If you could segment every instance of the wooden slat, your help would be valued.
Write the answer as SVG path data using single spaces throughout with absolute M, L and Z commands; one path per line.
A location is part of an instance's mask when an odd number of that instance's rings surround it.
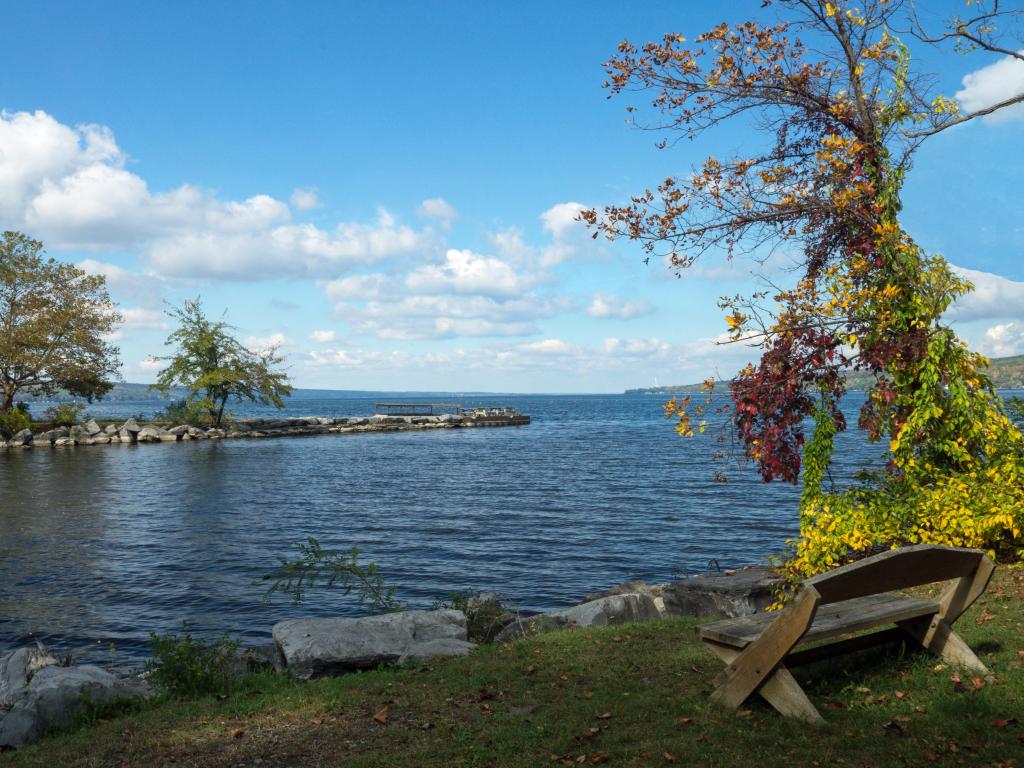
M 818 601 L 818 594 L 814 588 L 805 586 L 790 604 L 762 631 L 758 637 L 741 651 L 733 662 L 728 665 L 719 678 L 722 682 L 711 695 L 712 701 L 734 709 L 750 696 L 775 670 L 778 665 L 809 628 L 814 619 Z
M 878 554 L 808 579 L 803 584 L 814 586 L 822 596 L 821 603 L 825 604 L 848 600 L 852 598 L 896 590 L 962 577 L 974 573 L 985 554 L 980 550 L 934 545 L 915 545 Z
M 823 639 L 860 630 L 936 614 L 939 610 L 939 603 L 890 593 L 856 598 L 820 607 L 811 626 L 801 639 L 801 643 Z M 742 649 L 752 642 L 776 619 L 777 614 L 762 613 L 750 616 L 724 620 L 698 627 L 700 637 Z
M 974 573 L 960 578 L 946 589 L 939 599 L 940 609 L 940 616 L 951 625 L 985 592 L 995 570 L 995 562 L 990 558 L 984 555 L 980 560 Z
M 784 666 L 779 666 L 772 675 L 767 678 L 758 689 L 758 693 L 782 715 L 797 718 L 816 725 L 823 724 L 824 720 L 788 669 Z M 735 648 L 705 640 L 704 644 L 728 664 L 732 662 L 741 652 Z
M 912 636 L 919 640 L 923 646 L 951 665 L 963 667 L 979 674 L 988 675 L 989 670 L 970 648 L 940 616 L 934 616 L 930 623 L 920 619 L 903 623 L 901 627 Z

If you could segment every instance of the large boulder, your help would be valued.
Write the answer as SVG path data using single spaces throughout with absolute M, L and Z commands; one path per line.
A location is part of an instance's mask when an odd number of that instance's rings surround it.
M 41 645 L 36 648 L 23 648 L 0 655 L 0 713 L 12 706 L 16 696 L 29 682 L 34 674 L 44 667 L 58 664 L 58 660 L 48 653 Z
M 8 445 L 12 447 L 28 445 L 33 442 L 33 436 L 31 430 L 26 428 L 15 433 L 8 442 Z
M 167 430 L 166 431 L 167 433 L 172 435 L 179 436 L 184 436 L 189 430 L 189 425 L 180 425 Z
M 134 418 L 130 418 L 120 427 L 120 431 L 135 434 L 140 432 L 142 428 L 140 426 Z
M 149 696 L 149 686 L 140 681 L 122 680 L 101 668 L 93 666 L 67 667 L 48 665 L 38 670 L 11 697 L 8 711 L 0 720 L 0 747 L 19 747 L 32 742 L 51 731 L 71 724 L 77 716 L 93 706 L 119 699 L 128 699 Z
M 272 636 L 291 673 L 302 680 L 375 667 L 383 663 L 401 662 L 407 659 L 465 655 L 476 646 L 467 641 L 466 615 L 457 610 L 436 610 L 432 611 L 409 611 L 362 618 L 297 619 L 279 622 L 273 626 Z
M 675 615 L 713 616 L 735 617 L 759 613 L 774 602 L 773 586 L 781 579 L 777 573 L 766 567 L 751 567 L 742 569 L 702 574 L 671 583 L 664 588 L 663 596 L 666 612 Z
M 607 596 L 565 609 L 521 618 L 505 627 L 496 637 L 496 642 L 503 642 L 545 632 L 556 631 L 564 629 L 641 623 L 658 619 L 662 615 L 652 595 L 648 593 L 632 593 Z
M 101 432 L 102 429 L 95 420 L 91 419 L 83 425 L 84 430 L 89 434 L 87 435 L 93 436 Z
M 147 426 L 140 429 L 135 437 L 138 443 L 147 443 L 160 442 L 162 431 L 159 429 L 151 426 Z

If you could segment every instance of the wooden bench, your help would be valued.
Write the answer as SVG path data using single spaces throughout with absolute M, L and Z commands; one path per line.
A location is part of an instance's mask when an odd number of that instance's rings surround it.
M 782 611 L 724 620 L 697 627 L 702 641 L 728 665 L 719 676 L 711 699 L 734 710 L 757 691 L 781 714 L 819 723 L 824 720 L 791 674 L 790 667 L 908 637 L 949 663 L 985 674 L 989 671 L 951 627 L 986 589 L 996 565 L 983 551 L 935 545 L 916 545 L 875 555 L 805 580 L 795 596 Z M 935 601 L 892 593 L 897 590 L 954 579 Z M 796 646 L 887 625 L 894 627 L 800 650 Z

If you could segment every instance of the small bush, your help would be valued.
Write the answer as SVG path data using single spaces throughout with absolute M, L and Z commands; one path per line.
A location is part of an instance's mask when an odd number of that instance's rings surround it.
M 53 424 L 57 426 L 65 426 L 69 427 L 80 423 L 89 416 L 85 412 L 85 404 L 78 402 L 67 402 L 58 404 L 45 409 L 44 414 L 45 418 Z
M 466 615 L 468 640 L 477 643 L 489 643 L 497 636 L 499 632 L 515 618 L 500 602 L 495 595 L 486 593 L 480 594 L 469 592 L 458 592 L 450 594 L 447 600 L 441 600 L 434 603 L 433 609 L 452 609 L 461 611 Z
M 199 427 L 206 427 L 212 425 L 212 419 L 206 409 L 186 399 L 182 399 L 165 405 L 163 410 L 154 414 L 155 420 L 172 422 L 177 425 L 182 424 Z
M 162 635 L 151 633 L 149 641 L 153 657 L 145 667 L 153 683 L 165 691 L 176 696 L 191 696 L 228 692 L 233 688 L 238 676 L 238 653 L 240 641 L 225 635 L 209 644 L 194 639 L 188 631 L 187 623 L 183 623 L 181 636 L 173 633 Z
M 31 424 L 31 420 L 27 413 L 17 406 L 6 411 L 0 411 L 0 438 L 9 439 L 15 434 L 24 429 L 29 428 Z

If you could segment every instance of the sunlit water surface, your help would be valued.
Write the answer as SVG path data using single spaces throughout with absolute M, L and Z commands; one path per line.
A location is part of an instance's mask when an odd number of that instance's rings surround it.
M 712 557 L 724 567 L 763 561 L 795 533 L 797 488 L 779 483 L 763 484 L 752 470 L 712 459 L 719 446 L 711 435 L 684 441 L 663 418 L 659 396 L 507 396 L 461 401 L 510 404 L 534 418 L 526 427 L 141 445 L 0 451 L 0 649 L 37 639 L 94 660 L 130 663 L 145 655 L 148 633 L 174 630 L 186 619 L 199 634 L 228 632 L 253 643 L 267 640 L 272 623 L 290 616 L 360 613 L 365 609 L 329 593 L 313 593 L 301 608 L 280 600 L 267 603 L 255 581 L 306 536 L 316 536 L 326 548 L 358 547 L 398 589 L 399 598 L 423 608 L 456 589 L 494 590 L 526 610 L 563 606 L 591 591 L 633 579 L 657 581 L 706 570 Z M 286 415 L 364 415 L 372 412 L 372 399 L 293 399 Z M 878 449 L 852 436 L 841 436 L 836 476 L 843 479 Z M 153 409 L 153 403 L 101 403 L 90 408 L 94 416 L 124 416 Z M 715 469 L 726 473 L 729 483 L 715 482 Z M 859 402 L 850 402 L 851 423 Z

